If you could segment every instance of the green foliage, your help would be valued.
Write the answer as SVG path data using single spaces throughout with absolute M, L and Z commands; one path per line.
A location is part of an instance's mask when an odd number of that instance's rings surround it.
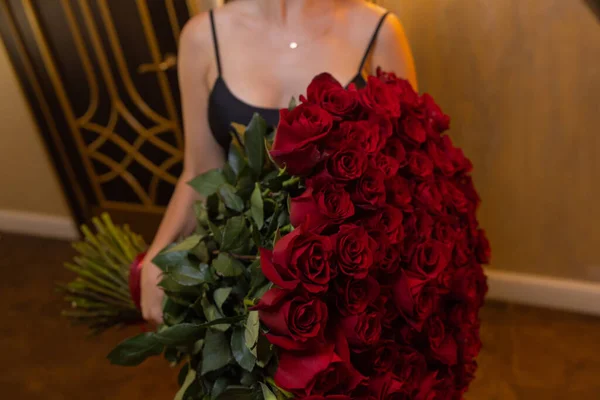
M 276 237 L 289 222 L 287 202 L 290 177 L 285 171 L 280 171 L 266 155 L 270 143 L 267 137 L 267 125 L 261 117 L 255 116 L 247 128 L 236 127 L 236 133 L 229 151 L 227 164 L 220 170 L 209 171 L 192 180 L 189 184 L 207 200 L 194 206 L 198 226 L 194 234 L 165 249 L 153 260 L 164 272 L 161 284 L 165 291 L 166 299 L 164 308 L 165 324 L 157 332 L 144 334 L 121 343 L 108 357 L 112 363 L 122 365 L 137 365 L 148 357 L 164 353 L 166 358 L 175 362 L 181 359 L 188 360 L 180 374 L 180 390 L 177 399 L 279 399 L 281 394 L 264 378 L 273 370 L 273 349 L 261 332 L 258 312 L 251 309 L 271 286 L 262 273 L 259 260 L 259 247 L 272 247 Z

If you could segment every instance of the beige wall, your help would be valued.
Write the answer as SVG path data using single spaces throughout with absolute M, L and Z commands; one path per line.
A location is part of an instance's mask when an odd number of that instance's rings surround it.
M 398 14 L 405 26 L 415 54 L 421 89 L 430 92 L 453 118 L 452 135 L 474 162 L 476 183 L 483 200 L 480 219 L 489 232 L 493 247 L 493 267 L 504 270 L 600 281 L 600 130 L 598 120 L 600 113 L 600 24 L 583 0 L 382 0 L 383 4 Z
M 53 168 L 47 155 L 37 128 L 13 70 L 2 42 L 0 40 L 0 211 L 21 211 L 60 216 L 69 216 L 70 214 Z

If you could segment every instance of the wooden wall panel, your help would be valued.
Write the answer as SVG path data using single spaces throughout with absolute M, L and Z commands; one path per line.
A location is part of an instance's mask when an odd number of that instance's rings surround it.
M 481 223 L 487 228 L 493 247 L 493 267 L 499 269 L 580 279 L 600 281 L 600 23 L 584 0 L 384 0 L 379 2 L 399 15 L 405 26 L 414 51 L 421 90 L 431 92 L 453 119 L 451 135 L 474 162 L 476 183 L 484 202 L 480 212 Z

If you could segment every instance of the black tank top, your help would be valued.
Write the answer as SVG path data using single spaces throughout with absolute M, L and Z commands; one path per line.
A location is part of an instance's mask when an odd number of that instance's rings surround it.
M 247 124 L 252 118 L 254 113 L 258 113 L 267 121 L 268 125 L 274 127 L 278 124 L 279 118 L 279 108 L 266 108 L 256 107 L 248 104 L 237 97 L 232 93 L 222 76 L 222 69 L 213 11 L 209 12 L 210 17 L 216 62 L 218 73 L 218 77 L 211 91 L 208 102 L 208 112 L 209 124 L 213 135 L 216 140 L 223 149 L 227 153 L 231 139 L 231 135 L 232 123 Z M 366 81 L 364 75 L 365 64 L 370 54 L 379 32 L 382 25 L 389 12 L 387 12 L 381 18 L 374 32 L 360 64 L 356 75 L 349 84 L 355 84 L 359 88 L 366 86 Z

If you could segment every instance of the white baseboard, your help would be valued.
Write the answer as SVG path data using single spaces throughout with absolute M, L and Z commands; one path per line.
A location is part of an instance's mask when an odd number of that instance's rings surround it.
M 600 316 L 600 283 L 573 280 L 510 272 L 492 269 L 486 270 L 489 289 L 488 298 L 491 299 L 542 307 Z
M 28 212 L 9 210 L 0 210 L 0 231 L 4 232 L 21 234 L 51 238 L 66 240 L 75 240 L 80 236 L 75 222 L 69 217 L 64 217 Z

